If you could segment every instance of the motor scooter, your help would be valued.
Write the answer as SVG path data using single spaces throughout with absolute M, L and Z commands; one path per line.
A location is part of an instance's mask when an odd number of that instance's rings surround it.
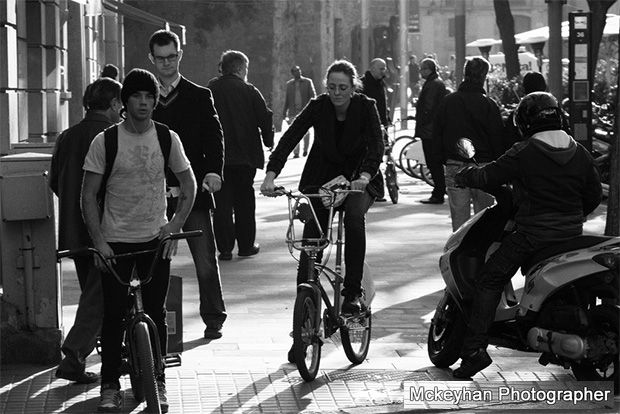
M 505 286 L 490 332 L 490 344 L 517 350 L 540 353 L 539 361 L 542 365 L 555 364 L 571 370 L 578 381 L 613 381 L 616 395 L 619 387 L 620 271 L 620 237 L 584 235 L 539 251 L 520 267 L 525 279 L 524 289 L 516 294 L 511 281 Z M 434 366 L 445 368 L 454 364 L 459 358 L 472 302 L 476 300 L 475 279 L 492 252 L 500 245 L 502 237 L 510 233 L 514 226 L 511 191 L 504 186 L 493 193 L 497 204 L 478 213 L 449 237 L 439 262 L 440 271 L 447 287 L 437 307 L 428 332 L 428 353 Z M 473 159 L 473 146 L 463 154 Z

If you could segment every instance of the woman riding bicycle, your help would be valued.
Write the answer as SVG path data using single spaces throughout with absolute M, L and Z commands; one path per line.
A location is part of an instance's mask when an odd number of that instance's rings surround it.
M 300 191 L 315 193 L 324 184 L 341 175 L 351 181 L 351 188 L 362 192 L 349 194 L 344 202 L 345 250 L 345 264 L 346 270 L 344 282 L 342 312 L 351 314 L 361 311 L 361 283 L 366 246 L 365 223 L 366 212 L 377 197 L 383 197 L 383 179 L 378 169 L 382 159 L 384 148 L 382 133 L 375 101 L 356 92 L 359 82 L 355 67 L 347 60 L 337 60 L 328 68 L 325 82 L 327 92 L 310 101 L 284 134 L 270 157 L 265 178 L 260 191 L 267 196 L 274 195 L 274 179 L 282 170 L 288 157 L 310 127 L 314 127 L 315 138 L 304 168 L 299 185 Z M 313 198 L 312 202 L 323 230 L 327 228 L 328 212 L 317 198 Z M 297 284 L 304 283 L 307 273 L 307 254 L 302 251 L 297 274 Z M 304 226 L 303 239 L 319 237 L 319 231 L 312 221 Z

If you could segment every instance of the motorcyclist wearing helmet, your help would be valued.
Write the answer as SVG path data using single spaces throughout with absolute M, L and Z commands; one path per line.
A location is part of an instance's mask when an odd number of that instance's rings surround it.
M 485 264 L 476 283 L 477 296 L 472 306 L 468 327 L 461 353 L 461 366 L 452 373 L 456 378 L 468 378 L 490 365 L 492 361 L 486 350 L 488 343 L 488 330 L 493 321 L 503 288 L 516 272 L 525 259 L 546 246 L 573 238 L 582 234 L 584 218 L 600 204 L 602 193 L 599 174 L 588 151 L 562 129 L 561 110 L 556 99 L 547 92 L 534 92 L 525 96 L 518 105 L 514 121 L 524 140 L 516 143 L 500 158 L 482 167 L 467 167 L 458 172 L 455 178 L 456 184 L 489 190 L 507 183 L 512 183 L 515 206 L 515 230 L 503 239 L 501 244 Z

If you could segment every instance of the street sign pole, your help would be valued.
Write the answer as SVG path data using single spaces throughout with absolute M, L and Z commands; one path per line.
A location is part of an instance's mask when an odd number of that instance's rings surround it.
M 591 12 L 569 12 L 569 86 L 568 90 L 570 102 L 570 126 L 575 140 L 585 146 L 588 150 L 592 150 L 592 118 L 591 93 L 593 85 L 591 77 L 591 67 L 592 63 L 591 48 Z

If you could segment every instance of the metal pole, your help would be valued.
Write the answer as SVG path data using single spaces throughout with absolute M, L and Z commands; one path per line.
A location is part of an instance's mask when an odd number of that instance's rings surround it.
M 455 75 L 454 79 L 456 88 L 462 80 L 466 53 L 465 31 L 466 25 L 466 1 L 455 1 L 455 56 L 456 60 L 455 67 Z
M 369 17 L 369 0 L 361 0 L 361 63 L 360 72 L 364 73 L 369 61 L 369 28 L 370 24 Z
M 399 10 L 400 18 L 400 25 L 399 29 L 400 45 L 400 110 L 401 128 L 405 129 L 407 128 L 408 102 L 407 90 L 408 82 L 408 6 L 408 0 L 400 0 Z
M 549 67 L 549 71 L 547 76 L 549 92 L 555 96 L 560 102 L 563 96 L 562 87 L 562 39 L 561 35 L 562 13 L 563 4 L 565 4 L 567 0 L 546 0 L 548 7 L 548 16 L 549 36 L 548 45 Z

